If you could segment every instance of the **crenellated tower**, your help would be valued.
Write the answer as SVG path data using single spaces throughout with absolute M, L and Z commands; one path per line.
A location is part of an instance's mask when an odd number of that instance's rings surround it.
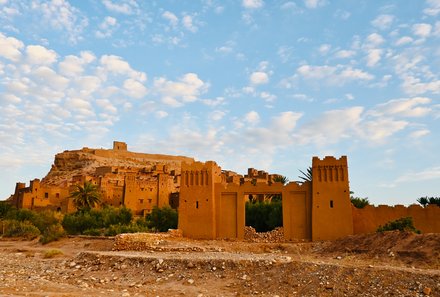
M 326 156 L 323 160 L 313 156 L 312 166 L 312 240 L 331 240 L 353 234 L 352 208 L 351 207 L 349 186 L 348 173 L 347 157 L 343 156 L 338 159 Z

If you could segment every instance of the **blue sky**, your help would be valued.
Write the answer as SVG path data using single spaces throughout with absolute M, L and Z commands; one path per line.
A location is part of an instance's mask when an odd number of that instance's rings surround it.
M 131 151 L 187 155 L 202 161 L 215 160 L 222 168 L 244 173 L 251 167 L 285 175 L 291 180 L 298 180 L 299 170 L 311 166 L 311 156 L 348 155 L 351 190 L 358 196 L 367 197 L 375 204 L 412 204 L 419 196 L 440 196 L 440 0 L 413 1 L 323 0 L 164 1 L 108 0 L 70 1 L 64 0 L 40 1 L 0 0 L 0 198 L 6 198 L 13 192 L 16 182 L 44 176 L 49 170 L 55 154 L 68 149 L 79 149 L 85 146 L 111 148 L 113 140 L 126 141 Z

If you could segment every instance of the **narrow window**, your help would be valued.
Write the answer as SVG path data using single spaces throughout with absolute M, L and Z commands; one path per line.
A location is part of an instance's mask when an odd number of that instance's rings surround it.
M 47 192 L 45 194 L 45 198 L 48 198 L 49 196 Z
M 330 200 L 330 208 L 333 208 L 333 200 Z
M 200 202 L 196 201 L 196 209 L 200 208 L 199 207 L 199 203 Z
M 59 198 L 60 196 L 60 194 L 58 193 L 56 193 L 56 198 Z

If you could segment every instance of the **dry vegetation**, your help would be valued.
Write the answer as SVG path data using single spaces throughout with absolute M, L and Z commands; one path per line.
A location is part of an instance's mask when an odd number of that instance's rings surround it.
M 113 239 L 68 238 L 42 246 L 38 241 L 0 241 L 0 257 L 2 261 L 0 268 L 0 296 L 7 296 L 306 296 L 440 296 L 440 234 L 417 235 L 405 232 L 389 232 L 366 235 L 351 236 L 334 242 L 268 242 L 279 238 L 279 231 L 265 236 L 248 231 L 249 241 L 208 240 L 198 241 L 182 238 L 175 234 L 140 234 L 120 235 Z

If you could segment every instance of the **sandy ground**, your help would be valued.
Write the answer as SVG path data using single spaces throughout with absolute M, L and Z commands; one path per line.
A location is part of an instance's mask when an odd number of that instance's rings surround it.
M 302 243 L 255 243 L 239 241 L 198 241 L 158 234 L 140 235 L 138 240 L 143 241 L 143 251 L 122 250 L 114 251 L 114 239 L 68 238 L 42 246 L 38 241 L 0 240 L 0 296 L 294 296 L 440 296 L 440 234 L 415 235 L 407 233 L 392 232 L 387 233 L 348 237 L 334 242 Z M 51 257 L 54 250 L 61 253 Z

